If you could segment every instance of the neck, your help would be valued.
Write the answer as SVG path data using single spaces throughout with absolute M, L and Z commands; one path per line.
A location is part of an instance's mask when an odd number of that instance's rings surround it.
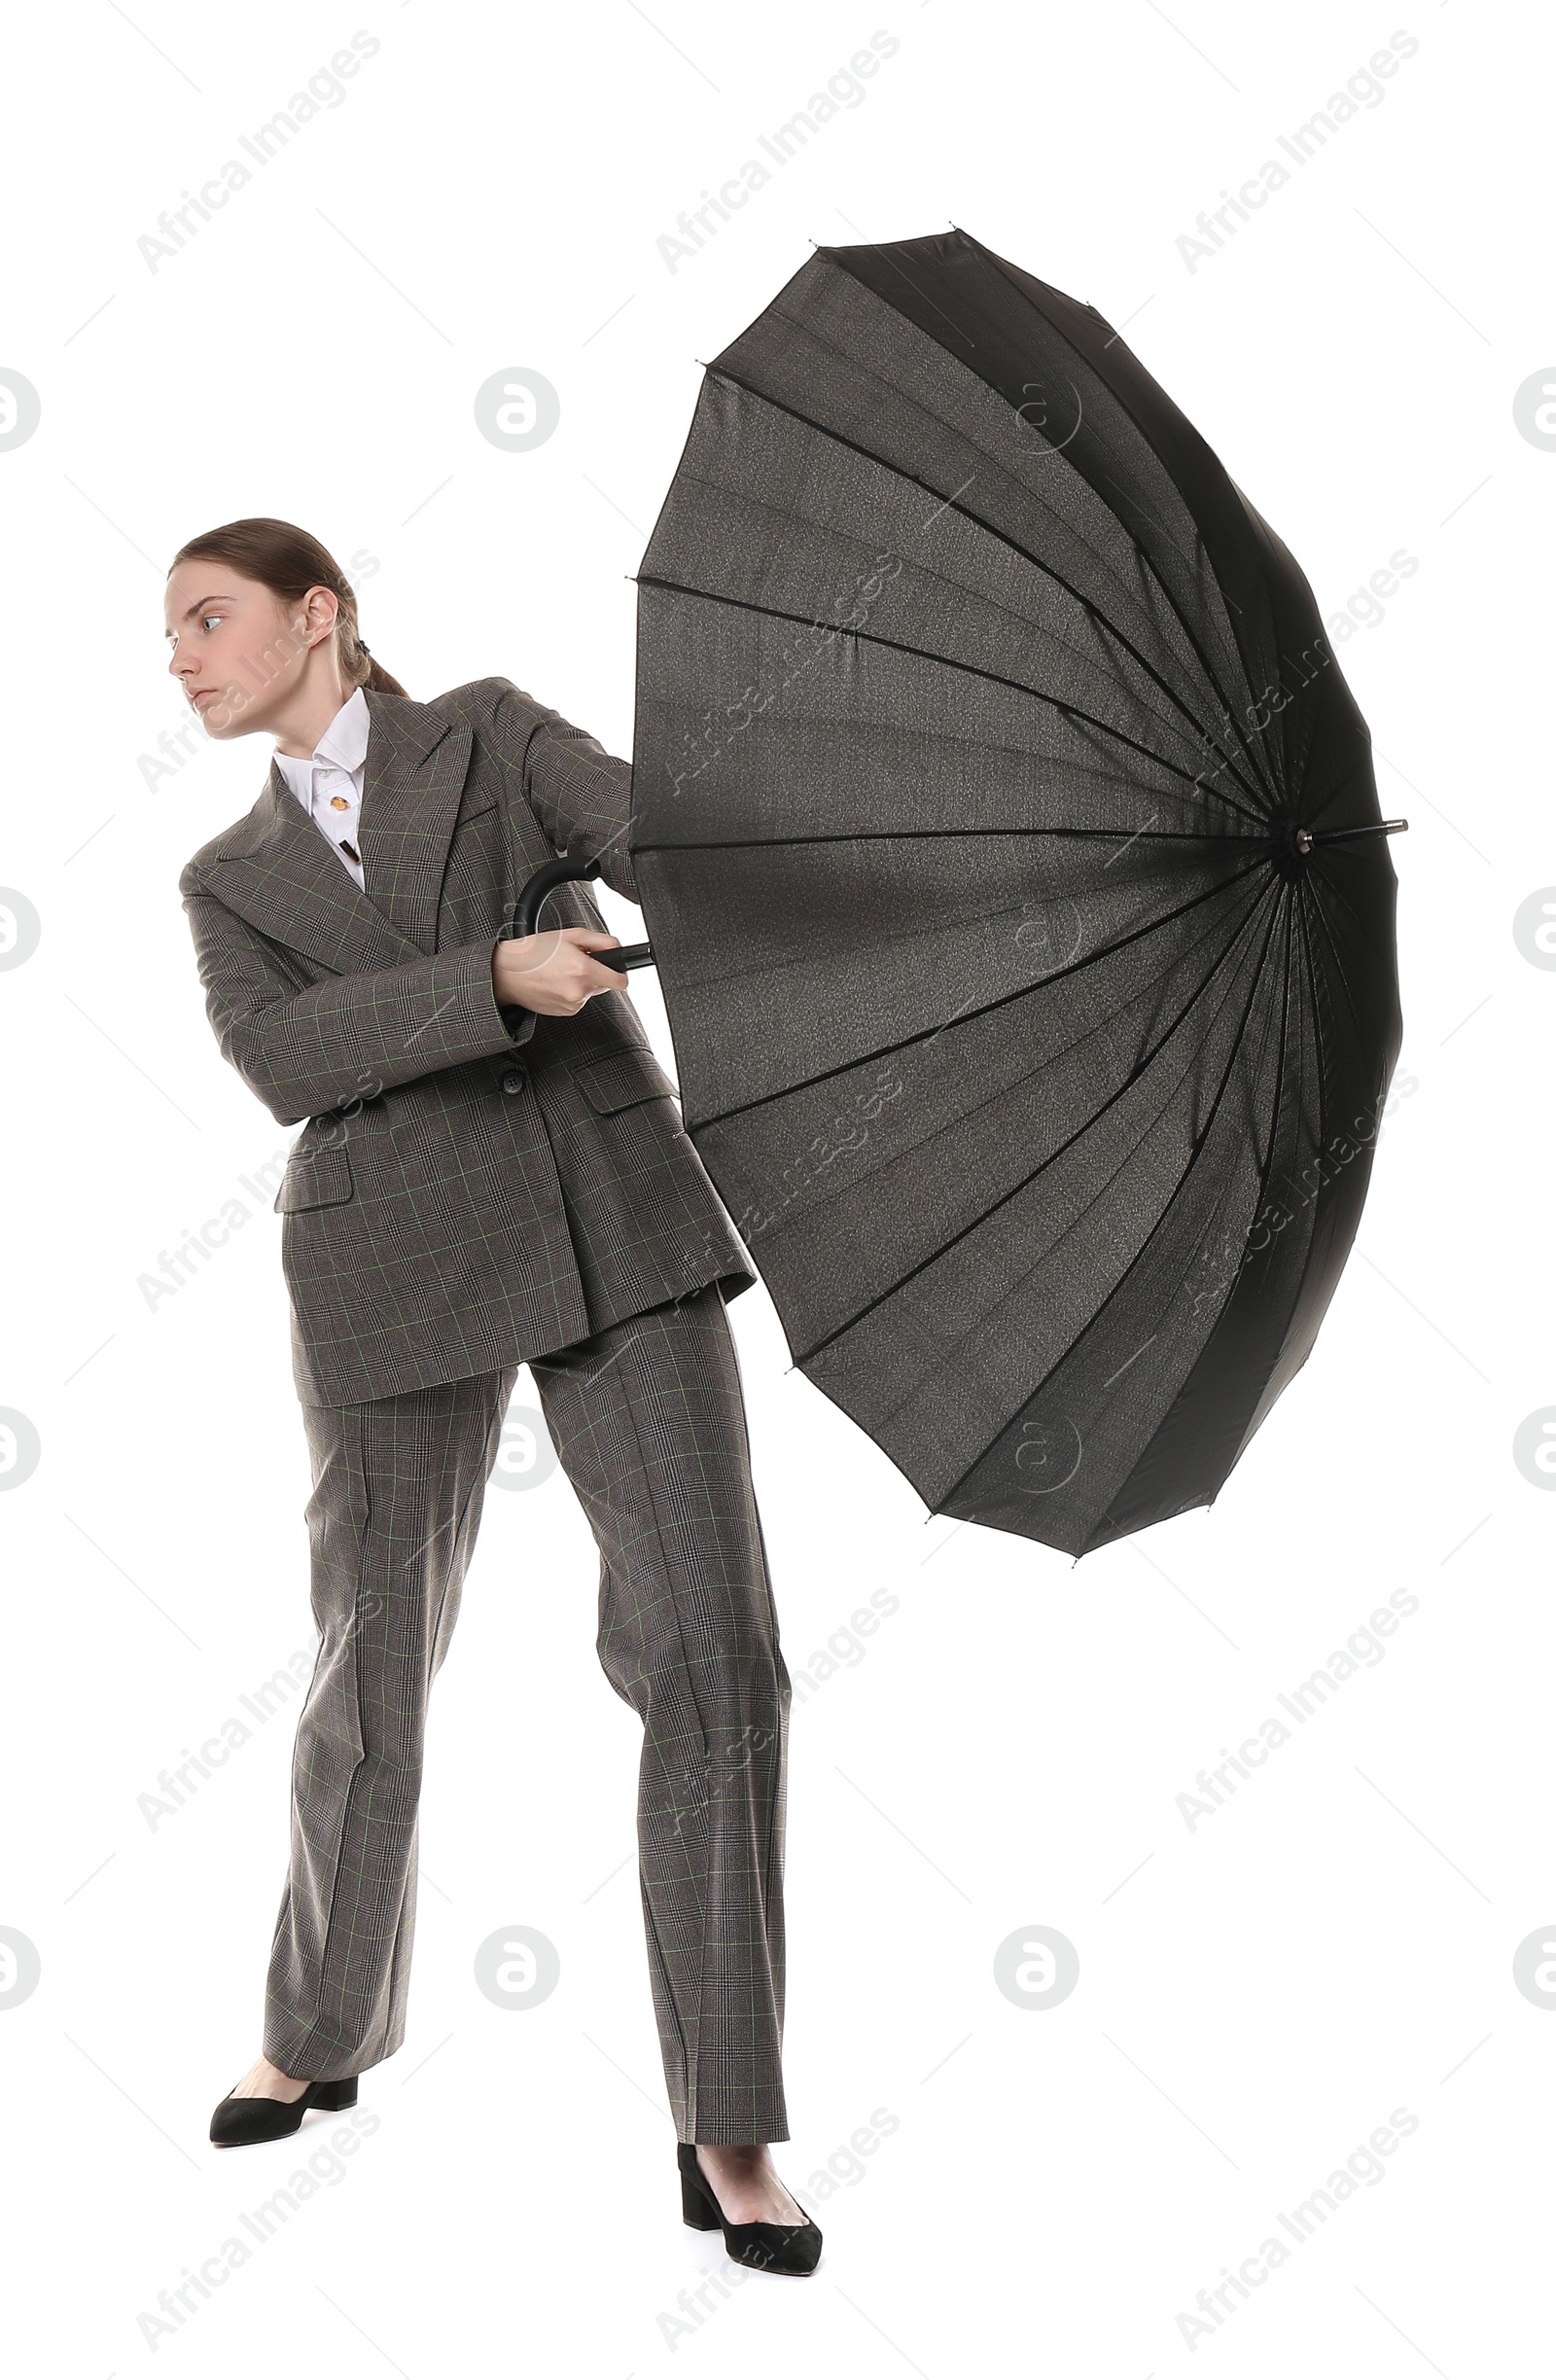
M 289 757 L 310 758 L 323 735 L 351 693 L 335 676 L 332 681 L 301 685 L 283 709 L 268 723 L 275 739 L 275 750 Z

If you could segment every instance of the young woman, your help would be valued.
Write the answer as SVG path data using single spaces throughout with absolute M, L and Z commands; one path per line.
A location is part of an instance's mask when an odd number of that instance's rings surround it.
M 279 1193 L 295 1368 L 315 1481 L 308 1515 L 319 1654 L 296 1737 L 290 1870 L 270 1956 L 263 2054 L 215 2110 L 211 2138 L 229 2146 L 294 2132 L 307 2109 L 353 2105 L 360 2074 L 402 2046 L 414 1917 L 416 1815 L 429 1688 L 447 1649 L 517 1366 L 529 1364 L 557 1451 L 601 1550 L 598 1652 L 612 1685 L 645 1721 L 637 1832 L 651 1974 L 689 2223 L 722 2229 L 731 2256 L 767 2271 L 810 2272 L 821 2235 L 774 2173 L 767 2144 L 789 2138 L 780 2059 L 784 1984 L 782 1870 L 789 1689 L 753 1490 L 738 1366 L 724 1304 L 755 1278 L 608 953 L 618 945 L 581 886 L 554 895 L 560 927 L 513 940 L 513 902 L 528 874 L 560 852 L 598 858 L 607 883 L 635 898 L 627 836 L 630 765 L 500 677 L 413 701 L 361 643 L 354 591 L 328 551 L 300 528 L 263 517 L 230 523 L 183 546 L 166 582 L 170 670 L 213 737 L 270 734 L 275 758 L 255 807 L 194 855 L 180 879 L 213 1027 L 224 1054 L 281 1122 L 302 1122 Z

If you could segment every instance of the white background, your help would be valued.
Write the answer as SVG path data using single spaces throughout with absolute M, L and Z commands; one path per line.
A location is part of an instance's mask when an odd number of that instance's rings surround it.
M 38 1948 L 39 1988 L 0 2012 L 8 2327 L 18 2369 L 61 2374 L 488 2371 L 956 2374 L 979 2367 L 1138 2380 L 1198 2362 L 1226 2375 L 1525 2371 L 1548 2333 L 1552 2014 L 1514 1986 L 1517 1945 L 1555 1922 L 1547 1501 L 1513 1464 L 1517 1425 L 1556 1400 L 1548 1246 L 1550 974 L 1518 954 L 1513 912 L 1555 876 L 1542 617 L 1556 456 L 1518 433 L 1513 393 L 1556 352 L 1548 302 L 1549 24 L 1498 7 L 1149 6 L 633 7 L 189 10 L 104 0 L 12 23 L 5 354 L 41 393 L 42 426 L 0 460 L 7 754 L 1 874 L 42 916 L 37 955 L 0 977 L 7 1070 L 9 1279 L 0 1399 L 41 1434 L 37 1471 L 5 1495 L 4 1924 Z M 1109 315 L 1300 558 L 1328 620 L 1402 547 L 1420 566 L 1337 653 L 1372 728 L 1399 874 L 1404 1050 L 1359 1241 L 1314 1353 L 1216 1505 L 1084 1560 L 938 1518 L 789 1361 L 764 1290 L 732 1308 L 796 1707 L 791 1747 L 787 2180 L 827 2231 L 819 2275 L 721 2291 L 722 2244 L 682 2228 L 633 1866 L 637 1724 L 596 1667 L 593 1548 L 566 1481 L 493 1494 L 434 1712 L 409 2041 L 362 2086 L 377 2128 L 263 2247 L 241 2224 L 339 2125 L 264 2149 L 213 2150 L 209 2109 L 259 2050 L 264 1970 L 285 1868 L 289 1709 L 153 1829 L 139 1799 L 312 1637 L 277 1218 L 261 1207 L 195 1279 L 151 1312 L 136 1282 L 287 1139 L 221 1059 L 206 1024 L 175 884 L 181 862 L 259 792 L 265 741 L 203 748 L 150 789 L 139 762 L 185 720 L 161 647 L 160 582 L 183 539 L 243 513 L 295 518 L 362 569 L 363 633 L 414 695 L 499 672 L 629 752 L 636 566 L 689 424 L 699 373 L 820 243 L 918 236 L 951 222 Z M 380 46 L 332 107 L 155 272 L 136 245 L 362 26 Z M 898 53 L 702 251 L 670 272 L 655 244 L 881 27 Z M 1400 1587 L 1419 1608 L 1232 1800 L 1189 1829 L 1177 1800 Z M 1417 51 L 1257 216 L 1191 272 L 1175 243 L 1400 28 Z M 1398 2109 L 1417 2126 L 1290 2260 L 1191 2346 L 1178 2322 Z M 474 391 L 505 367 L 541 371 L 561 392 L 560 429 L 516 456 L 477 434 Z M 562 1982 L 539 2008 L 503 2011 L 475 1987 L 477 1946 L 519 1923 L 557 1944 Z M 1041 1924 L 1076 1944 L 1080 1982 L 1059 2007 L 1017 2007 L 994 1984 L 998 1945 Z M 149 2344 L 140 2318 L 236 2235 L 251 2258 Z M 828 1675 L 823 1650 L 876 1588 L 901 1604 Z M 653 974 L 633 993 L 674 1069 Z

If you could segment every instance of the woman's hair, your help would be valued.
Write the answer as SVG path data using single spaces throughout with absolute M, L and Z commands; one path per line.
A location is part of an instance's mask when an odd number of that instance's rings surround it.
M 309 588 L 321 585 L 336 595 L 339 605 L 336 627 L 340 671 L 349 687 L 405 696 L 407 690 L 381 666 L 361 641 L 356 595 L 345 574 L 320 541 L 293 524 L 269 517 L 251 517 L 230 522 L 188 541 L 175 555 L 169 570 L 188 560 L 206 559 L 223 562 L 268 588 L 284 603 L 301 604 Z

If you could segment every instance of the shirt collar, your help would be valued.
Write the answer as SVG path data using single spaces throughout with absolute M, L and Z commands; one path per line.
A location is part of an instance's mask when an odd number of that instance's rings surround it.
M 352 773 L 362 764 L 367 754 L 371 717 L 360 686 L 336 714 L 315 747 L 310 761 L 277 752 L 274 757 L 291 788 L 305 799 L 313 762 L 332 764 Z
M 359 686 L 336 715 L 315 749 L 315 759 L 335 763 L 350 771 L 356 769 L 365 759 L 368 748 L 371 719 L 363 691 Z

